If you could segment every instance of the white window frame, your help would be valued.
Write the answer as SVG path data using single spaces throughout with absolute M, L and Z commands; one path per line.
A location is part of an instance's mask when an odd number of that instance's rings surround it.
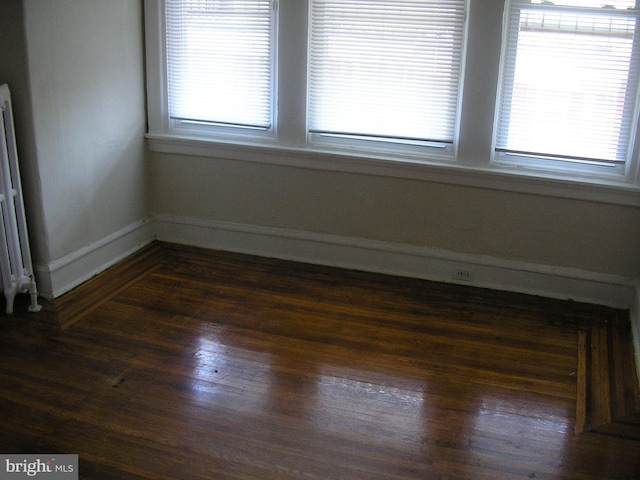
M 187 121 L 170 118 L 168 99 L 168 78 L 166 64 L 166 22 L 164 0 L 160 2 L 151 2 L 145 3 L 145 9 L 149 9 L 147 13 L 147 22 L 146 26 L 158 31 L 159 35 L 154 34 L 154 38 L 152 42 L 147 41 L 147 53 L 153 53 L 153 61 L 160 60 L 158 75 L 148 79 L 148 92 L 161 91 L 162 100 L 155 106 L 159 109 L 152 114 L 152 107 L 149 101 L 149 131 L 168 133 L 180 137 L 198 137 L 221 141 L 232 139 L 241 142 L 249 140 L 270 143 L 275 143 L 275 104 L 277 100 L 277 65 L 277 16 L 274 11 L 274 28 L 272 41 L 274 45 L 273 72 L 273 95 L 271 113 L 271 128 L 255 128 L 232 125 L 217 124 L 210 122 Z M 153 24 L 148 21 L 153 18 Z
M 635 106 L 635 123 L 629 137 L 631 146 L 629 156 L 624 165 L 608 165 L 603 162 L 591 161 L 587 158 L 581 161 L 578 157 L 572 161 L 567 161 L 559 157 L 547 156 L 538 156 L 531 154 L 523 154 L 515 152 L 501 151 L 496 148 L 496 139 L 498 126 L 499 94 L 498 92 L 494 129 L 494 146 L 492 150 L 491 164 L 498 167 L 522 169 L 532 172 L 536 172 L 560 175 L 575 176 L 605 181 L 628 181 L 633 183 L 638 181 L 638 157 L 640 153 L 640 130 L 637 125 L 640 120 L 640 109 L 638 105 Z M 509 11 L 511 3 L 522 4 L 527 2 L 524 0 L 505 0 L 502 51 L 501 57 L 499 87 L 503 80 L 502 76 L 506 73 L 504 64 L 507 51 L 511 47 L 507 44 Z M 635 53 L 640 56 L 640 51 Z
M 307 0 L 278 0 L 278 25 L 276 78 L 274 106 L 276 118 L 274 137 L 247 135 L 210 135 L 205 132 L 182 132 L 171 128 L 167 113 L 162 0 L 145 0 L 146 59 L 147 63 L 148 145 L 151 151 L 181 155 L 193 155 L 242 161 L 417 180 L 588 200 L 640 207 L 640 178 L 638 155 L 640 136 L 636 135 L 636 152 L 624 173 L 608 176 L 586 169 L 541 167 L 533 158 L 530 164 L 494 161 L 494 129 L 503 37 L 504 5 L 503 0 L 467 0 L 466 39 L 463 55 L 463 73 L 456 138 L 449 152 L 439 148 L 420 148 L 416 151 L 400 152 L 392 145 L 383 149 L 378 141 L 371 147 L 366 142 L 339 142 L 329 145 L 315 143 L 308 138 L 306 118 L 307 57 L 309 9 Z
M 440 35 L 432 36 L 433 30 L 416 28 L 416 21 L 432 22 L 435 6 L 442 0 L 425 2 L 398 2 L 397 6 L 378 1 L 373 6 L 362 0 L 341 0 L 310 0 L 311 8 L 308 79 L 309 97 L 308 142 L 312 145 L 386 152 L 400 156 L 410 154 L 417 156 L 446 156 L 453 159 L 455 140 L 457 136 L 463 65 L 463 53 L 465 34 L 465 0 L 457 0 L 441 10 Z M 386 124 L 378 115 L 382 110 L 368 108 L 377 100 L 369 94 L 365 99 L 358 94 L 363 90 L 371 92 L 374 83 L 389 92 L 380 92 L 381 102 L 389 102 L 389 113 L 399 115 L 401 110 L 394 111 L 391 99 L 405 98 L 400 86 L 406 74 L 423 82 L 429 82 L 430 75 L 414 77 L 419 68 L 425 67 L 418 59 L 433 63 L 428 66 L 436 79 L 447 74 L 453 79 L 448 88 L 435 90 L 426 89 L 414 90 L 412 100 L 399 100 L 404 115 L 413 115 L 417 123 L 424 127 L 411 130 L 412 125 L 404 125 L 396 119 L 393 124 Z M 384 31 L 371 29 L 382 17 L 399 11 L 414 12 L 402 17 L 402 22 L 412 22 L 411 30 L 402 23 L 395 27 L 402 32 L 402 37 L 386 35 Z M 444 122 L 435 125 L 427 121 L 429 106 L 412 112 L 410 108 L 427 101 L 422 95 L 431 95 L 438 103 L 433 110 Z M 420 51 L 398 71 L 388 66 L 397 61 L 397 55 L 405 55 L 412 47 Z M 440 52 L 451 51 L 452 57 L 446 57 L 449 62 L 438 65 L 433 54 L 436 44 Z M 351 75 L 352 61 L 360 71 L 372 71 L 371 76 L 355 78 Z M 321 67 L 316 66 L 325 61 L 329 77 Z M 358 31 L 343 29 L 343 21 Z M 404 38 L 401 52 L 398 47 L 398 38 Z M 354 9 L 360 9 L 362 16 L 354 17 Z M 314 103 L 313 98 L 321 98 L 321 93 L 328 96 Z M 366 117 L 358 116 L 363 110 L 369 113 Z M 352 89 L 347 97 L 344 85 Z M 339 60 L 328 54 L 330 49 Z M 363 62 L 355 57 L 365 55 Z M 352 95 L 356 97 L 355 103 L 350 103 Z M 407 91 L 411 91 L 411 84 L 406 84 Z M 390 131 L 402 126 L 395 134 Z M 345 117 L 354 123 L 344 123 Z M 376 40 L 370 40 L 374 31 Z M 377 47 L 383 52 L 380 56 Z

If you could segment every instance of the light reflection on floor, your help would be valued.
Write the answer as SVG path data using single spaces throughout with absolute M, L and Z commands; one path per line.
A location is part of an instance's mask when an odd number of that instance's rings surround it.
M 501 456 L 505 450 L 511 449 L 513 457 L 530 460 L 544 458 L 548 465 L 552 467 L 564 461 L 570 438 L 573 434 L 573 425 L 569 420 L 569 413 L 564 406 L 542 402 L 523 401 L 515 391 L 509 399 L 509 392 L 496 388 L 496 394 L 484 393 L 472 420 L 470 440 L 470 455 L 486 460 L 487 455 L 496 455 L 495 445 L 500 445 L 499 451 Z
M 347 425 L 353 425 L 359 431 L 369 431 L 373 434 L 392 439 L 409 442 L 421 442 L 425 435 L 428 415 L 425 408 L 423 392 L 424 386 L 422 382 L 407 380 L 402 388 L 350 378 L 351 371 L 337 367 L 326 367 L 319 375 L 316 383 L 315 402 L 310 413 L 310 418 L 323 428 L 340 429 Z M 361 372 L 366 377 L 367 372 Z M 340 409 L 335 408 L 339 405 Z
M 207 334 L 199 337 L 195 349 L 192 375 L 193 379 L 190 386 L 190 390 L 195 404 L 206 405 L 215 400 L 215 395 L 232 384 L 235 390 L 234 394 L 243 394 L 245 407 L 249 401 L 249 406 L 258 410 L 264 407 L 268 400 L 271 378 L 271 355 L 267 353 L 255 352 L 250 352 L 251 362 L 235 360 L 232 352 L 233 348 L 225 345 L 217 335 L 208 331 Z
M 405 451 L 413 451 L 417 458 L 437 458 L 442 449 L 460 456 L 462 462 L 490 464 L 494 454 L 500 455 L 511 448 L 514 455 L 524 460 L 546 458 L 550 465 L 565 463 L 573 432 L 570 402 L 559 400 L 557 404 L 542 401 L 538 402 L 505 388 L 474 384 L 454 384 L 460 392 L 460 404 L 444 405 L 439 402 L 438 390 L 451 388 L 452 383 L 445 379 L 429 381 L 371 372 L 366 369 L 329 364 L 309 364 L 306 375 L 290 375 L 295 369 L 291 357 L 283 357 L 275 352 L 256 351 L 253 345 L 241 345 L 225 336 L 223 331 L 208 327 L 193 346 L 193 379 L 190 389 L 194 406 L 211 407 L 225 401 L 226 408 L 234 408 L 232 399 L 242 397 L 242 412 L 235 412 L 248 418 L 276 412 L 300 419 L 307 425 L 309 436 L 326 435 L 347 439 L 352 435 L 369 434 L 366 441 L 381 448 L 393 448 L 394 443 L 401 444 Z M 513 435 L 521 431 L 521 439 Z M 288 392 L 288 397 L 283 399 L 283 392 Z M 294 381 L 296 390 L 291 390 Z M 277 438 L 276 430 L 271 433 Z

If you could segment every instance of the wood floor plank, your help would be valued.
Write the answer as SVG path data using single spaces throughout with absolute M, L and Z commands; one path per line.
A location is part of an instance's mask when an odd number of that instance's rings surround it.
M 48 308 L 68 319 L 62 329 L 51 328 L 50 317 L 34 315 L 6 317 L 0 326 L 0 451 L 22 453 L 55 452 L 79 454 L 81 478 L 98 479 L 182 478 L 187 479 L 506 479 L 561 478 L 565 479 L 640 478 L 640 440 L 618 426 L 596 432 L 574 433 L 590 412 L 575 408 L 579 397 L 600 395 L 618 410 L 635 402 L 636 391 L 613 380 L 606 392 L 578 391 L 582 377 L 614 375 L 628 366 L 628 352 L 617 351 L 604 361 L 591 355 L 624 339 L 622 331 L 592 328 L 604 318 L 624 317 L 624 312 L 596 306 L 365 273 L 158 243 Z
M 590 332 L 582 328 L 578 330 L 578 343 L 577 364 L 576 381 L 577 385 L 576 392 L 576 410 L 575 431 L 579 434 L 589 429 L 588 420 L 588 415 L 587 411 L 590 407 L 590 396 L 588 386 L 589 369 L 588 368 L 588 351 L 590 340 Z

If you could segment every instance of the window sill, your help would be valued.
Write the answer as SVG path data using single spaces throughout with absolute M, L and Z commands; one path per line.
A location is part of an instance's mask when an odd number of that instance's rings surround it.
M 164 134 L 147 134 L 148 147 L 153 152 L 234 160 L 316 170 L 343 172 L 417 180 L 563 198 L 583 200 L 626 206 L 640 207 L 640 186 L 621 181 L 596 179 L 556 174 L 539 173 L 501 166 L 474 167 L 455 163 L 447 156 L 437 157 L 427 160 L 415 158 L 396 158 L 385 155 L 371 155 L 356 151 L 348 152 L 308 147 L 285 147 L 267 143 L 228 143 Z

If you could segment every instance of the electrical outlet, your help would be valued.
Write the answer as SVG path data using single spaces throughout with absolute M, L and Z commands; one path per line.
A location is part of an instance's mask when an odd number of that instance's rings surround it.
M 455 279 L 461 281 L 469 281 L 467 282 L 473 281 L 473 279 L 474 275 L 472 270 L 462 268 L 458 268 L 455 270 L 454 277 Z

